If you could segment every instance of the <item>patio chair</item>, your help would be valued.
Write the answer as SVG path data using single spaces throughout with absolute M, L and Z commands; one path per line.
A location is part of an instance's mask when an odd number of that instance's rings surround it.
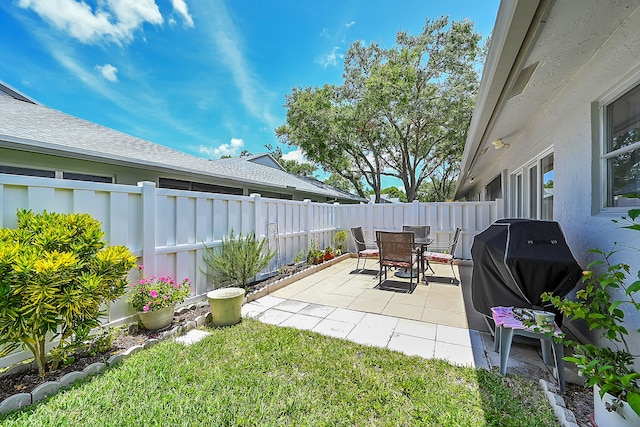
M 428 240 L 430 232 L 430 225 L 420 226 L 415 226 L 403 225 L 402 231 L 409 231 L 414 233 L 415 243 L 414 252 L 419 255 L 420 255 L 425 247 L 417 242 L 424 242 Z M 424 264 L 421 259 L 420 265 L 421 271 L 424 276 Z M 409 269 L 409 271 L 405 271 L 405 274 L 401 275 L 397 273 L 398 276 L 403 277 L 408 277 L 407 274 L 411 274 Z
M 378 258 L 379 254 L 378 247 L 374 248 L 367 248 L 367 242 L 375 243 L 375 241 L 365 238 L 364 233 L 362 227 L 351 227 L 351 233 L 353 238 L 356 246 L 358 260 L 357 261 L 356 272 L 362 272 L 365 268 L 367 258 Z M 359 263 L 361 258 L 364 258 L 362 269 L 359 268 Z
M 419 259 L 414 252 L 415 241 L 413 232 L 406 231 L 400 232 L 396 232 L 376 231 L 376 239 L 379 250 L 379 260 L 380 268 L 378 288 L 382 288 L 382 273 L 384 268 L 384 280 L 387 281 L 387 272 L 388 268 L 402 268 L 413 269 Z M 413 284 L 413 275 L 409 275 L 409 293 L 413 292 L 420 277 L 416 277 L 416 285 Z
M 461 228 L 456 228 L 453 238 L 446 242 L 435 242 L 429 245 L 429 250 L 423 253 L 423 259 L 427 264 L 432 273 L 436 274 L 430 264 L 433 262 L 437 263 L 448 264 L 450 265 L 454 276 L 451 282 L 454 283 L 458 282 L 453 265 L 456 247 L 461 233 Z
M 430 231 L 430 227 L 429 225 L 421 226 L 415 226 L 403 225 L 403 227 L 402 231 L 410 231 L 414 232 L 415 240 L 425 240 L 429 237 Z

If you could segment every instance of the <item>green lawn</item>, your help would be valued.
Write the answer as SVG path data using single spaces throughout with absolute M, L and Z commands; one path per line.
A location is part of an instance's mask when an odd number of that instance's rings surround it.
M 1 426 L 277 426 L 285 425 L 312 426 L 557 426 L 552 410 L 536 383 L 522 378 L 507 378 L 479 369 L 453 367 L 444 362 L 408 356 L 385 349 L 368 347 L 306 331 L 267 325 L 245 318 L 238 326 L 211 330 L 212 335 L 198 343 L 187 346 L 167 341 L 133 355 L 121 365 L 38 404 L 0 419 Z

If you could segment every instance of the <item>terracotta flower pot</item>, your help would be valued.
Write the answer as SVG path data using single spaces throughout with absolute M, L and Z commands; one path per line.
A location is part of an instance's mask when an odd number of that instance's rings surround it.
M 170 307 L 165 307 L 155 311 L 141 312 L 138 313 L 140 319 L 143 325 L 146 329 L 151 330 L 161 329 L 168 326 L 172 323 L 174 314 L 174 306 Z
M 221 288 L 208 292 L 207 296 L 211 310 L 212 318 L 212 322 L 214 326 L 229 326 L 240 322 L 241 316 L 241 308 L 244 300 L 245 292 L 244 288 L 232 287 L 227 288 Z

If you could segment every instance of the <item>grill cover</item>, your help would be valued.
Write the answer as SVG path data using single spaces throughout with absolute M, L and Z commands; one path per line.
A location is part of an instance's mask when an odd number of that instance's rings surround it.
M 582 269 L 578 264 L 566 242 L 563 232 L 557 222 L 521 219 L 503 219 L 495 222 L 481 233 L 475 236 L 471 251 L 473 261 L 472 284 L 472 300 L 474 308 L 480 313 L 491 318 L 491 306 L 510 306 L 528 308 L 541 308 L 541 294 L 548 291 L 562 297 L 566 296 L 578 283 L 582 275 Z M 549 305 L 546 310 L 555 311 Z M 558 315 L 557 320 L 562 320 Z

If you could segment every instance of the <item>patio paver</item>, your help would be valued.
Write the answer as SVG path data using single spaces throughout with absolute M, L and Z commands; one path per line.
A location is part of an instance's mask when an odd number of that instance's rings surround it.
M 489 369 L 499 367 L 499 356 L 493 349 L 493 339 L 483 316 L 472 308 L 470 287 L 471 267 L 455 267 L 459 285 L 446 283 L 446 279 L 452 276 L 450 266 L 434 265 L 435 274 L 445 278 L 438 281 L 432 278 L 427 285 L 422 280 L 412 294 L 397 293 L 373 288 L 379 283 L 374 274 L 354 274 L 356 259 L 352 258 L 333 265 L 243 306 L 241 315 L 255 318 L 266 323 L 309 330 L 333 337 L 346 339 L 366 345 L 384 347 L 410 355 L 423 357 L 444 359 L 454 364 Z M 512 348 L 508 372 L 554 381 L 551 368 L 543 363 L 539 349 L 534 346 L 515 343 Z

